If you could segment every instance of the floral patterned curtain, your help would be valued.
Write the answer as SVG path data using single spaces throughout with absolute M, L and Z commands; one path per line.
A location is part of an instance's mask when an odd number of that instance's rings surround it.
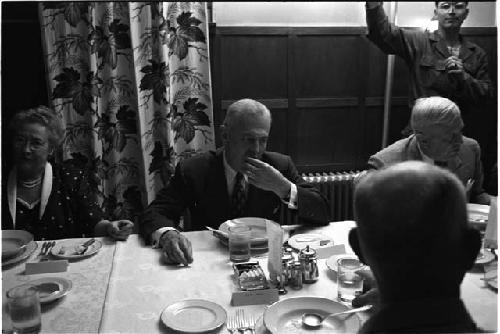
M 195 153 L 214 149 L 214 136 L 208 44 L 208 24 L 206 20 L 206 2 L 42 2 L 39 6 L 48 74 L 48 82 L 52 106 L 62 117 L 66 126 L 66 135 L 63 145 L 61 159 L 95 172 L 94 187 L 100 195 L 104 211 L 116 218 L 134 218 L 168 181 L 178 161 Z

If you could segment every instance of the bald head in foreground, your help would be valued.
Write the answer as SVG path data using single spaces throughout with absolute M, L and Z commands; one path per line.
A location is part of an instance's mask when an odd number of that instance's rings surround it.
M 362 328 L 361 333 L 378 332 L 474 332 L 478 330 L 460 298 L 460 285 L 466 272 L 473 266 L 481 244 L 480 233 L 467 224 L 466 198 L 463 186 L 456 176 L 444 169 L 422 162 L 410 161 L 396 164 L 384 169 L 370 173 L 357 184 L 354 197 L 355 219 L 358 226 L 350 232 L 349 241 L 354 251 L 364 263 L 369 265 L 377 282 L 380 306 Z

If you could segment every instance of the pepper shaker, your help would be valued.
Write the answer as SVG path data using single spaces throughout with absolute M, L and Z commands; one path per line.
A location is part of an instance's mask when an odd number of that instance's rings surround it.
M 302 268 L 302 273 L 303 283 L 309 284 L 310 283 L 315 283 L 318 279 L 319 275 L 317 262 L 317 258 L 316 251 L 308 246 L 300 251 L 299 258 Z
M 293 289 L 298 290 L 302 289 L 303 285 L 302 278 L 302 266 L 300 262 L 301 261 L 295 260 L 291 263 L 291 277 L 289 283 L 290 287 Z

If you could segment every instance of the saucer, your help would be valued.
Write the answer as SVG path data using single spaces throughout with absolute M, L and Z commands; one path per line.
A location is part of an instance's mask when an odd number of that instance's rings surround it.
M 160 319 L 166 327 L 179 332 L 186 333 L 202 333 L 214 330 L 223 325 L 226 321 L 227 315 L 225 310 L 219 305 L 210 301 L 199 299 L 190 299 L 176 302 L 168 306 L 162 311 Z

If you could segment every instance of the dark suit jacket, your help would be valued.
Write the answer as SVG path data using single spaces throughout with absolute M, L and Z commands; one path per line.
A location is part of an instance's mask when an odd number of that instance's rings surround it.
M 477 327 L 475 323 L 467 311 L 463 303 L 459 298 L 453 299 L 444 299 L 434 298 L 430 299 L 416 300 L 382 305 L 378 307 L 373 314 L 364 324 L 358 333 L 362 334 L 371 333 L 472 333 L 483 332 L 483 330 Z
M 179 218 L 188 207 L 191 214 L 191 230 L 199 230 L 207 226 L 218 228 L 220 224 L 229 219 L 236 218 L 230 216 L 230 200 L 227 190 L 227 185 L 224 167 L 222 150 L 200 154 L 178 163 L 174 175 L 168 185 L 157 193 L 156 199 L 149 206 L 142 215 L 139 228 L 142 236 L 148 243 L 152 233 L 160 227 L 178 225 Z M 278 170 L 288 179 L 297 185 L 298 217 L 301 222 L 317 224 L 326 224 L 329 220 L 327 202 L 314 186 L 304 181 L 300 176 L 290 157 L 274 152 L 265 152 L 261 160 L 268 163 Z M 245 211 L 243 216 L 254 217 L 260 217 L 279 221 L 280 206 L 284 203 L 272 192 L 262 190 L 249 184 Z
M 480 155 L 481 151 L 478 143 L 473 139 L 463 136 L 463 142 L 457 156 L 447 162 L 447 169 L 454 173 L 462 182 L 465 185 L 470 178 L 475 181 L 471 191 L 471 201 L 477 201 L 479 196 L 485 193 L 483 186 L 483 173 L 481 159 Z M 411 160 L 423 160 L 420 150 L 418 149 L 416 137 L 412 135 L 394 143 L 370 157 L 368 163 L 371 168 L 379 169 L 396 163 Z

